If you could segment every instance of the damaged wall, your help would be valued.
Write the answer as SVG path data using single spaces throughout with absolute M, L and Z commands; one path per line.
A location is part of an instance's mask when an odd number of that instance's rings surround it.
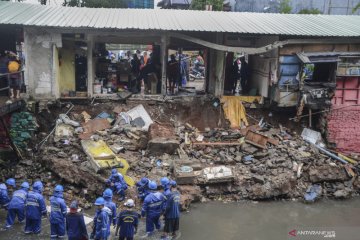
M 262 55 L 249 55 L 250 76 L 251 80 L 250 81 L 250 88 L 257 88 L 257 95 L 260 95 L 264 97 L 268 97 L 268 89 L 272 82 L 277 82 L 277 67 L 278 63 L 277 58 L 279 50 L 275 49 Z M 279 40 L 278 36 L 272 36 L 268 37 L 264 37 L 257 39 L 255 45 L 259 47 L 267 45 Z
M 55 97 L 58 95 L 56 79 L 56 72 L 54 66 L 54 50 L 53 46 L 61 47 L 61 34 L 55 33 L 50 33 L 46 31 L 34 28 L 24 28 L 24 39 L 26 47 L 26 53 L 25 55 L 27 67 L 27 71 L 25 72 L 29 91 L 28 90 L 28 94 L 36 98 L 48 98 Z

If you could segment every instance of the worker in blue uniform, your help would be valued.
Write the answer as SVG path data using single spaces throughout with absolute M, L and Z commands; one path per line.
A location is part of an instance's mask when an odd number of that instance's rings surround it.
M 160 181 L 162 189 L 163 189 L 163 192 L 165 196 L 169 195 L 171 193 L 170 186 L 170 180 L 166 177 L 162 177 Z
M 145 198 L 149 193 L 148 185 L 149 181 L 149 179 L 145 177 L 144 176 L 141 180 L 136 183 L 138 194 L 138 198 L 143 201 Z
M 0 183 L 0 208 L 8 209 L 7 208 L 10 201 L 10 197 L 9 197 L 6 184 L 2 183 L 1 185 Z
M 125 191 L 126 191 L 128 187 L 126 182 L 122 174 L 120 173 L 118 173 L 117 169 L 112 169 L 111 174 L 111 175 L 107 181 L 106 179 L 106 182 L 110 187 L 112 191 L 120 196 L 120 197 L 119 201 L 123 201 L 125 198 Z
M 30 187 L 28 182 L 24 182 L 21 184 L 21 188 L 13 193 L 13 196 L 11 200 L 8 205 L 8 213 L 7 215 L 5 228 L 9 228 L 13 225 L 17 215 L 19 223 L 24 222 L 25 216 L 25 203 L 29 189 Z
M 110 228 L 112 222 L 114 227 L 116 226 L 116 217 L 117 219 L 116 210 L 116 205 L 112 200 L 113 194 L 112 190 L 108 188 L 103 193 L 103 197 L 105 201 L 105 207 L 109 208 L 111 210 L 110 213 L 109 217 L 110 221 L 108 223 L 108 234 L 110 234 Z
M 42 216 L 46 216 L 47 212 L 45 203 L 44 199 L 42 195 L 43 187 L 43 185 L 41 181 L 35 181 L 33 185 L 33 190 L 28 193 L 25 204 L 26 219 L 25 228 L 25 233 L 28 234 L 33 233 L 38 235 L 41 231 L 41 220 Z
M 146 216 L 146 230 L 147 234 L 146 237 L 148 237 L 153 234 L 154 229 L 154 225 L 158 231 L 159 229 L 160 231 L 160 217 L 163 212 L 165 208 L 166 198 L 163 194 L 163 193 L 157 191 L 157 186 L 156 182 L 150 181 L 149 184 L 149 188 L 151 192 L 147 195 L 143 203 L 141 215 L 144 217 Z
M 68 236 L 68 240 L 86 240 L 88 239 L 88 235 L 83 214 L 78 212 L 78 205 L 77 201 L 73 201 L 70 206 L 70 211 L 66 216 L 66 231 Z
M 171 194 L 168 197 L 166 202 L 165 213 L 164 211 L 165 222 L 164 231 L 167 239 L 167 235 L 170 234 L 172 235 L 172 239 L 176 239 L 176 233 L 179 229 L 180 209 L 180 198 L 181 198 L 180 194 L 177 190 L 177 183 L 174 181 L 170 181 L 171 190 Z
M 137 212 L 132 210 L 135 206 L 134 200 L 130 199 L 129 199 L 125 202 L 124 206 L 125 204 L 126 209 L 121 212 L 120 213 L 118 217 L 117 225 L 115 233 L 115 236 L 117 236 L 120 228 L 119 239 L 120 240 L 133 240 L 134 236 L 137 232 L 139 215 Z
M 63 186 L 59 185 L 57 185 L 54 189 L 53 196 L 50 197 L 51 212 L 50 213 L 51 235 L 51 239 L 64 238 L 65 238 L 65 219 L 67 211 L 67 207 L 65 202 L 63 198 L 63 190 L 64 192 Z
M 16 179 L 10 178 L 5 181 L 5 184 L 0 184 L 0 207 L 6 209 L 7 209 L 9 203 L 11 199 L 12 195 L 13 192 L 16 187 L 16 183 L 15 180 Z
M 108 225 L 109 217 L 108 212 L 105 206 L 105 202 L 104 198 L 100 197 L 96 199 L 95 204 L 97 206 L 98 214 L 96 214 L 95 225 L 95 240 L 107 240 L 109 235 L 108 232 Z

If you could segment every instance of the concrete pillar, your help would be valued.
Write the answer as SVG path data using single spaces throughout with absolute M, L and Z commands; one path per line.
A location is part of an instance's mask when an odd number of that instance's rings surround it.
M 167 52 L 168 44 L 168 36 L 165 34 L 164 33 L 161 37 L 161 64 L 162 74 L 161 93 L 162 95 L 166 95 L 166 91 L 167 75 L 166 71 L 167 67 L 168 57 L 168 50 Z
M 93 87 L 95 75 L 95 71 L 93 61 L 93 53 L 94 43 L 94 39 L 92 35 L 88 35 L 87 48 L 87 75 L 88 73 L 87 81 L 88 97 L 92 97 L 93 95 Z
M 209 51 L 210 70 L 209 68 L 209 84 L 208 89 L 210 94 L 211 93 L 218 97 L 222 96 L 223 94 L 224 89 L 225 73 L 225 52 L 217 50 L 211 49 Z M 221 34 L 216 34 L 216 43 L 219 44 L 223 44 L 223 35 Z

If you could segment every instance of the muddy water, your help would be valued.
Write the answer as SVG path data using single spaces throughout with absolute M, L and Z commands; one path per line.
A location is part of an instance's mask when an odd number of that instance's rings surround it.
M 262 202 L 256 203 L 252 202 L 230 203 L 213 202 L 202 204 L 193 204 L 190 212 L 182 214 L 181 223 L 181 235 L 180 239 L 189 240 L 252 240 L 270 240 L 293 239 L 327 239 L 358 240 L 360 239 L 358 231 L 360 224 L 360 198 L 350 199 L 352 200 L 338 201 L 333 201 L 325 200 L 309 205 L 298 202 L 278 201 L 280 202 Z M 43 239 L 49 239 L 49 224 L 46 218 L 43 222 L 43 231 L 41 235 L 37 236 L 26 236 L 22 233 L 23 225 L 17 224 L 10 230 L 5 232 L 0 232 L 0 239 L 22 240 Z M 322 236 L 300 236 L 294 237 L 290 236 L 288 232 L 294 229 L 299 230 L 309 230 L 331 231 L 335 233 L 335 238 L 325 238 Z M 137 239 L 144 234 L 144 221 L 142 220 L 140 224 L 141 225 Z M 1 224 L 3 224 L 4 218 L 4 211 L 0 210 L 0 216 Z M 150 239 L 160 239 L 159 233 Z M 92 214 L 91 210 L 86 214 Z

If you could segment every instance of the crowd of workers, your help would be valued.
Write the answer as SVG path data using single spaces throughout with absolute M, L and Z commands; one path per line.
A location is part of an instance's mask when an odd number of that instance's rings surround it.
M 5 183 L 0 184 L 0 206 L 7 210 L 7 215 L 4 229 L 10 229 L 14 223 L 17 216 L 19 223 L 25 222 L 25 226 L 24 230 L 25 234 L 39 234 L 41 230 L 42 217 L 48 217 L 50 222 L 51 239 L 63 239 L 67 235 L 69 240 L 81 240 L 86 239 L 107 240 L 110 236 L 110 228 L 112 224 L 116 228 L 114 236 L 119 236 L 118 240 L 132 240 L 137 232 L 140 217 L 146 217 L 146 235 L 141 237 L 145 239 L 153 235 L 155 229 L 160 232 L 161 226 L 161 216 L 164 216 L 165 224 L 162 239 L 174 239 L 179 228 L 180 206 L 180 194 L 177 190 L 177 186 L 176 182 L 165 177 L 160 180 L 162 191 L 158 191 L 158 186 L 156 182 L 144 177 L 136 185 L 139 199 L 142 203 L 141 213 L 134 211 L 135 203 L 133 199 L 127 199 L 124 204 L 124 209 L 117 215 L 117 205 L 112 201 L 114 193 L 119 195 L 119 201 L 124 201 L 126 193 L 127 185 L 121 173 L 113 169 L 110 178 L 105 182 L 110 186 L 104 190 L 102 197 L 97 198 L 94 204 L 97 207 L 93 221 L 93 227 L 89 237 L 85 223 L 84 216 L 78 209 L 78 201 L 72 201 L 69 213 L 63 195 L 64 190 L 62 185 L 58 185 L 54 188 L 53 193 L 49 200 L 50 204 L 50 214 L 47 210 L 45 200 L 42 194 L 44 188 L 41 181 L 35 181 L 32 186 L 32 191 L 28 182 L 23 182 L 17 191 L 14 178 L 7 179 Z

